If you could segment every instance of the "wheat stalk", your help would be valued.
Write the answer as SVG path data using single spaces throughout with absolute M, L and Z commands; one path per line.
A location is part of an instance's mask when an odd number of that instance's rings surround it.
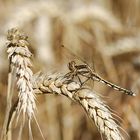
M 34 114 L 34 111 L 36 107 L 35 102 L 35 96 L 33 92 L 32 83 L 31 81 L 33 73 L 32 72 L 31 68 L 30 68 L 32 65 L 30 61 L 30 59 L 32 55 L 28 48 L 29 46 L 29 44 L 27 40 L 27 37 L 20 32 L 17 28 L 12 28 L 12 29 L 8 31 L 7 40 L 8 38 L 7 49 L 8 56 L 10 63 L 10 69 L 15 69 L 16 76 L 17 80 L 18 96 L 19 99 L 16 110 L 17 114 L 17 122 L 21 113 L 23 113 L 23 121 L 24 123 L 25 115 L 26 113 L 30 122 L 31 119 Z
M 114 120 L 114 119 L 111 112 L 108 108 L 107 106 L 100 98 L 96 93 L 88 88 L 84 88 L 80 83 L 70 80 L 69 80 L 62 74 L 55 73 L 55 74 L 48 75 L 44 74 L 37 74 L 34 76 L 33 85 L 34 90 L 35 94 L 58 94 L 63 95 L 71 99 L 72 100 L 77 102 L 81 104 L 82 106 L 86 111 L 89 117 L 94 121 L 100 132 L 100 133 L 105 135 L 107 140 L 122 140 L 124 139 L 121 134 L 119 130 L 119 127 Z
M 48 75 L 44 74 L 37 74 L 33 76 L 32 70 L 29 68 L 32 66 L 30 60 L 32 54 L 31 53 L 28 48 L 29 44 L 27 40 L 27 37 L 22 34 L 18 29 L 14 28 L 8 31 L 7 39 L 10 41 L 7 43 L 7 47 L 8 57 L 10 61 L 10 68 L 15 70 L 17 81 L 18 95 L 19 97 L 16 109 L 17 115 L 17 121 L 21 113 L 23 113 L 23 123 L 25 120 L 25 115 L 27 114 L 29 121 L 29 129 L 30 139 L 33 139 L 30 123 L 33 115 L 36 120 L 34 113 L 35 107 L 36 109 L 35 100 L 35 94 L 44 94 L 48 93 L 53 94 L 58 94 L 63 95 L 76 102 L 80 103 L 82 106 L 86 111 L 89 117 L 94 121 L 100 132 L 102 134 L 109 140 L 123 140 L 123 138 L 119 130 L 119 127 L 114 120 L 112 116 L 112 114 L 106 105 L 100 98 L 96 93 L 96 92 L 92 90 L 80 83 L 80 81 L 75 81 L 71 78 L 66 77 L 65 74 L 59 74 L 57 73 Z M 21 126 L 20 130 L 20 134 L 22 134 L 23 125 L 24 123 Z

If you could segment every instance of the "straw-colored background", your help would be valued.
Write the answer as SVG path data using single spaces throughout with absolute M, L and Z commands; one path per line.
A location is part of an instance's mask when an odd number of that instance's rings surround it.
M 30 42 L 32 46 L 30 49 L 34 55 L 33 56 L 34 72 L 41 70 L 46 71 L 44 72 L 64 71 L 67 65 L 67 62 L 72 59 L 73 56 L 68 52 L 61 50 L 60 47 L 63 44 L 72 52 L 88 62 L 102 77 L 119 85 L 125 88 L 133 90 L 138 93 L 136 97 L 131 97 L 124 95 L 98 83 L 91 84 L 90 86 L 103 96 L 104 99 L 112 109 L 116 111 L 119 116 L 124 120 L 120 124 L 130 136 L 131 140 L 140 140 L 140 94 L 139 96 L 140 74 L 139 72 L 140 68 L 140 16 L 139 17 L 140 9 L 140 0 L 45 0 L 0 0 L 0 133 L 5 116 L 7 84 L 8 64 L 6 49 L 5 45 L 6 41 L 6 32 L 9 28 L 17 26 L 21 28 L 29 37 Z M 100 140 L 101 136 L 95 126 L 80 107 L 76 104 L 71 102 L 64 97 L 49 95 L 37 97 L 37 117 L 41 128 L 45 137 L 49 140 Z M 35 140 L 40 140 L 41 138 L 36 125 L 33 123 L 33 135 Z M 18 128 L 13 128 L 13 140 L 16 140 Z M 25 131 L 23 135 L 23 139 L 28 139 L 28 134 L 25 127 Z

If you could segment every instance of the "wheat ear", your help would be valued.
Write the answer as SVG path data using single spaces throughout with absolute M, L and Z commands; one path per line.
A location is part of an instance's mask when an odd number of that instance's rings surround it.
M 107 106 L 100 98 L 95 91 L 85 88 L 85 89 L 83 88 L 82 90 L 78 91 L 75 95 L 75 97 L 83 107 L 86 111 L 89 116 L 95 123 L 102 135 L 103 134 L 104 134 L 107 140 L 122 140 L 124 139 L 121 134 L 118 128 L 120 128 L 120 126 L 115 123 L 114 119 L 111 114 L 112 114 L 108 107 Z
M 42 74 L 37 74 L 34 76 L 33 85 L 35 94 L 57 94 L 64 95 L 69 98 L 81 104 L 84 109 L 85 109 L 88 115 L 95 123 L 99 130 L 101 134 L 105 135 L 105 136 L 107 140 L 122 140 L 124 139 L 121 134 L 119 130 L 119 127 L 114 120 L 114 119 L 111 114 L 112 114 L 110 110 L 109 110 L 107 106 L 94 91 L 90 90 L 91 89 L 80 87 L 83 86 L 79 83 L 71 80 L 65 79 L 67 78 L 63 76 L 65 75 L 57 74 L 48 75 Z
M 23 118 L 25 118 L 25 115 L 26 113 L 29 119 L 30 121 L 33 115 L 34 115 L 34 111 L 36 107 L 35 102 L 35 96 L 33 92 L 32 83 L 31 81 L 33 73 L 32 72 L 31 67 L 32 65 L 30 60 L 32 55 L 28 48 L 29 46 L 29 44 L 27 40 L 27 36 L 26 36 L 20 32 L 17 28 L 13 28 L 8 31 L 7 40 L 8 38 L 7 46 L 7 50 L 8 56 L 10 63 L 10 68 L 13 69 L 14 67 L 15 71 L 17 80 L 18 96 L 19 99 L 16 110 L 17 114 L 17 118 L 19 118 L 20 114 L 23 113 Z

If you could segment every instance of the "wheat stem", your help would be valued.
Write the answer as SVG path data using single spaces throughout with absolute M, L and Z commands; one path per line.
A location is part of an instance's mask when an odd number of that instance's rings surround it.
M 9 69 L 8 78 L 8 83 L 7 98 L 7 104 L 6 109 L 5 118 L 4 122 L 1 136 L 1 140 L 5 140 L 6 139 L 10 140 L 11 138 L 11 129 L 7 134 L 7 125 L 9 125 L 10 109 L 11 111 L 12 101 L 14 86 L 15 76 L 14 72 L 15 70 L 13 67 L 10 71 Z

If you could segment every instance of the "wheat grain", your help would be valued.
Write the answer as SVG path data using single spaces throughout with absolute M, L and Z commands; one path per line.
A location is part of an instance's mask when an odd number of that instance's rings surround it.
M 73 96 L 75 92 L 81 88 L 81 85 L 80 84 L 73 81 L 69 80 L 62 75 L 63 74 L 57 73 L 49 75 L 45 74 L 40 74 L 36 73 L 38 74 L 34 75 L 33 82 L 33 87 L 35 94 L 60 94 L 60 95 L 62 94 L 70 98 L 71 99 L 73 99 Z
M 7 40 L 8 38 L 7 49 L 8 57 L 10 61 L 10 69 L 15 68 L 16 76 L 17 80 L 17 84 L 19 101 L 17 106 L 17 110 L 18 118 L 21 112 L 22 112 L 24 117 L 27 112 L 27 114 L 30 120 L 31 119 L 33 114 L 36 107 L 35 102 L 35 97 L 33 93 L 32 85 L 31 81 L 33 73 L 30 67 L 32 66 L 30 60 L 30 59 L 32 55 L 28 48 L 29 46 L 29 44 L 27 40 L 27 37 L 20 32 L 17 28 L 12 28 L 12 29 L 8 31 Z
M 101 133 L 105 135 L 108 140 L 120 140 L 124 139 L 121 134 L 119 130 L 118 129 L 119 127 L 114 120 L 114 119 L 111 114 L 110 110 L 108 108 L 104 103 L 99 97 L 95 91 L 92 91 L 88 89 L 83 89 L 79 91 L 74 95 L 76 95 L 75 97 L 84 108 L 92 120 L 94 120 L 95 123 Z
M 33 85 L 34 90 L 35 94 L 57 94 L 64 95 L 72 100 L 77 102 L 80 103 L 92 120 L 94 120 L 94 121 L 100 132 L 100 133 L 105 135 L 107 139 L 108 140 L 122 140 L 124 139 L 121 134 L 119 130 L 119 127 L 114 120 L 114 119 L 111 114 L 111 112 L 108 108 L 106 104 L 102 101 L 101 100 L 97 94 L 93 91 L 87 88 L 83 88 L 80 82 L 79 83 L 71 80 L 69 80 L 64 76 L 62 74 L 54 73 L 56 74 L 49 75 L 41 74 L 37 74 L 34 76 Z

